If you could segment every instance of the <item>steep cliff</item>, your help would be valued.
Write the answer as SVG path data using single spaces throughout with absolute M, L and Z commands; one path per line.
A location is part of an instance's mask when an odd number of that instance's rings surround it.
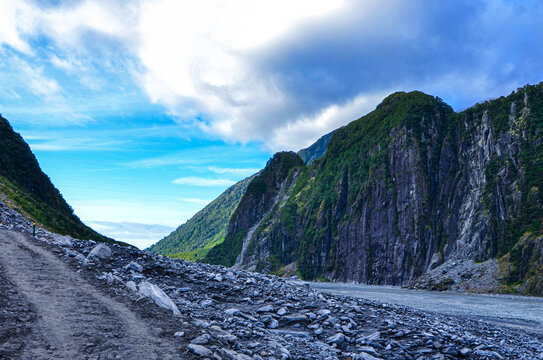
M 83 239 L 90 239 L 103 242 L 114 242 L 109 238 L 105 237 L 83 224 L 51 182 L 48 176 L 42 172 L 36 159 L 29 147 L 20 135 L 14 132 L 8 121 L 0 115 L 0 199 L 30 220 L 35 222 L 51 231 Z
M 147 249 L 152 253 L 164 255 L 174 258 L 181 258 L 192 261 L 200 261 L 206 256 L 210 249 L 223 241 L 226 235 L 230 218 L 237 207 L 248 186 L 254 175 L 235 183 L 225 191 L 216 199 L 206 206 L 185 223 L 181 225 L 174 231 L 163 239 Z
M 295 152 L 281 152 L 274 155 L 268 162 L 265 168 L 252 179 L 245 192 L 229 223 L 228 232 L 224 242 L 212 249 L 205 258 L 206 262 L 230 266 L 234 265 L 241 266 L 244 262 L 244 258 L 254 231 L 273 210 L 277 211 L 277 207 L 285 195 L 285 191 L 294 181 L 298 173 L 296 169 L 303 166 L 303 161 Z
M 371 113 L 334 132 L 324 157 L 299 170 L 295 180 L 284 190 L 285 196 L 273 212 L 247 215 L 251 212 L 243 207 L 259 208 L 264 205 L 255 200 L 242 206 L 243 200 L 231 221 L 230 236 L 233 224 L 248 224 L 242 237 L 247 244 L 244 256 L 238 258 L 238 266 L 265 271 L 277 271 L 283 266 L 294 263 L 303 278 L 313 279 L 323 276 L 336 280 L 380 284 L 404 285 L 440 264 L 458 259 L 471 259 L 478 263 L 493 258 L 501 258 L 502 282 L 524 284 L 531 275 L 530 269 L 522 270 L 536 261 L 530 254 L 516 257 L 514 249 L 538 249 L 538 245 L 523 245 L 520 240 L 531 234 L 530 240 L 542 233 L 543 206 L 540 192 L 543 186 L 543 84 L 526 86 L 508 96 L 476 105 L 458 114 L 440 99 L 418 92 L 396 93 L 388 97 Z M 252 231 L 247 238 L 250 225 Z

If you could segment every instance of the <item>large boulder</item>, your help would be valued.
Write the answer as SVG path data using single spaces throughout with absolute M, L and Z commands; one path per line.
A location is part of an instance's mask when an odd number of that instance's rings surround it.
M 171 310 L 175 315 L 180 315 L 180 312 L 178 308 L 171 298 L 162 290 L 157 286 L 153 284 L 146 281 L 143 281 L 138 285 L 140 294 L 151 299 L 159 306 L 163 308 Z
M 94 259 L 103 260 L 107 260 L 111 259 L 112 253 L 110 247 L 102 243 L 100 243 L 93 248 L 87 257 L 88 260 L 96 260 Z

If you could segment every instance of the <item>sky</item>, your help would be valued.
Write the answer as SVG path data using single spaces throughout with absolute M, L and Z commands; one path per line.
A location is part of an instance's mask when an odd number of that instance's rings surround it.
M 161 239 L 225 190 L 229 186 L 261 169 L 275 151 L 306 148 L 321 136 L 373 110 L 382 99 L 392 92 L 418 90 L 438 96 L 457 110 L 512 92 L 521 85 L 543 82 L 543 1 L 487 0 L 427 1 L 419 0 L 288 0 L 261 1 L 249 0 L 103 0 L 0 0 L 0 112 L 29 143 L 41 166 L 78 215 L 87 224 L 106 235 L 144 248 Z

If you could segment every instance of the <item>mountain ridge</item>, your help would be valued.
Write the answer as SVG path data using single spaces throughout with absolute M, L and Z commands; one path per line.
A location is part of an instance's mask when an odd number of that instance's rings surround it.
M 29 147 L 20 134 L 16 133 L 6 119 L 0 114 L 0 199 L 9 206 L 23 215 L 29 220 L 36 222 L 38 226 L 42 226 L 52 231 L 63 235 L 109 243 L 116 241 L 100 234 L 84 224 L 74 213 L 72 208 L 66 202 L 59 191 L 52 183 L 50 179 L 41 169 L 37 160 Z
M 384 99 L 373 112 L 339 129 L 332 135 L 325 156 L 300 170 L 290 189 L 291 196 L 273 205 L 278 209 L 276 213 L 266 215 L 248 241 L 243 269 L 276 272 L 293 264 L 301 276 L 307 279 L 323 277 L 335 280 L 377 284 L 408 285 L 431 269 L 448 265 L 458 259 L 473 259 L 476 263 L 498 258 L 500 290 L 543 294 L 543 283 L 538 270 L 542 257 L 537 255 L 541 245 L 543 209 L 540 199 L 543 165 L 543 88 L 542 84 L 520 88 L 509 95 L 479 104 L 458 113 L 440 99 L 420 92 L 397 92 Z M 226 239 L 234 239 L 236 231 L 230 228 Z M 233 241 L 229 249 L 240 248 Z

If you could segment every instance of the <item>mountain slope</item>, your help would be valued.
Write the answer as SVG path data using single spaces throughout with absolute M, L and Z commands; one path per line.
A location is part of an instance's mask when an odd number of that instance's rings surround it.
M 240 265 L 243 261 L 243 255 L 246 250 L 247 240 L 250 240 L 255 227 L 272 211 L 284 193 L 284 189 L 295 179 L 297 175 L 294 169 L 303 166 L 303 161 L 295 152 L 281 152 L 274 155 L 268 162 L 265 168 L 253 178 L 249 184 L 245 193 L 230 220 L 227 235 L 223 243 L 212 249 L 203 261 L 228 266 L 235 265 L 237 257 L 241 255 Z
M 254 176 L 252 176 L 241 181 L 229 188 L 216 199 L 166 237 L 147 249 L 152 253 L 159 254 L 175 258 L 181 258 L 192 261 L 202 261 L 205 257 L 211 248 L 221 243 L 224 239 L 226 235 L 230 218 L 234 212 L 246 190 L 249 183 Z M 309 164 L 313 161 L 322 157 L 326 151 L 326 148 L 333 132 L 323 136 L 309 147 L 298 152 L 303 161 Z
M 199 261 L 207 254 L 210 249 L 223 241 L 227 231 L 229 219 L 235 210 L 254 175 L 240 181 L 229 188 L 216 199 L 201 210 L 185 223 L 179 226 L 177 229 L 160 241 L 148 248 L 150 252 L 177 258 L 182 258 L 193 261 Z
M 312 279 L 324 276 L 336 280 L 378 284 L 405 285 L 437 266 L 455 263 L 455 259 L 469 259 L 479 262 L 495 258 L 500 260 L 499 280 L 506 286 L 531 293 L 543 294 L 542 277 L 537 271 L 541 266 L 543 204 L 540 191 L 543 187 L 543 83 L 536 86 L 526 86 L 508 96 L 476 105 L 458 114 L 440 99 L 419 92 L 396 93 L 388 97 L 371 113 L 334 132 L 324 157 L 303 168 L 297 178 L 285 192 L 291 194 L 277 205 L 277 210 L 260 219 L 250 220 L 258 225 L 250 235 L 241 267 L 265 271 L 279 271 L 283 266 L 295 264 L 303 278 Z M 241 201 L 236 213 L 245 213 Z M 226 238 L 236 234 L 232 226 Z M 242 218 L 230 222 L 243 223 Z M 253 208 L 261 205 L 253 202 Z
M 297 154 L 299 155 L 306 164 L 311 165 L 312 162 L 324 156 L 326 152 L 329 142 L 335 130 L 319 138 L 317 141 L 307 148 L 299 150 Z
M 0 196 L 1 200 L 29 219 L 54 232 L 82 239 L 90 239 L 103 242 L 113 242 L 113 240 L 101 235 L 82 223 L 51 182 L 48 176 L 42 172 L 36 159 L 29 147 L 20 135 L 14 132 L 8 121 L 0 115 Z

